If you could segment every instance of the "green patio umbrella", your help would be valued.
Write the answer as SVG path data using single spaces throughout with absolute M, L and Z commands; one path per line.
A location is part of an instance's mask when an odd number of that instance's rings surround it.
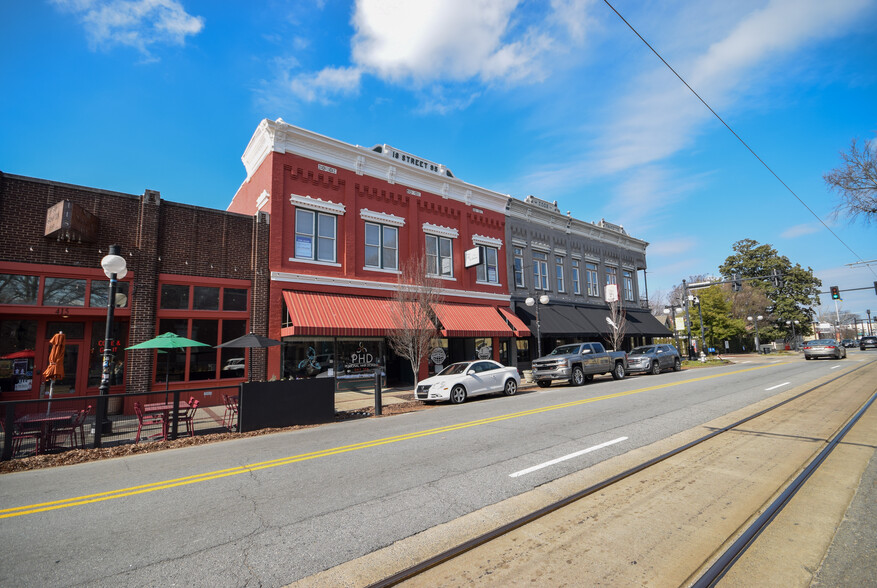
M 178 349 L 182 349 L 190 347 L 210 347 L 209 344 L 203 343 L 177 335 L 171 332 L 167 332 L 154 338 L 126 348 L 126 350 L 135 349 L 156 349 L 161 350 Z M 166 400 L 169 387 L 169 355 L 166 360 Z

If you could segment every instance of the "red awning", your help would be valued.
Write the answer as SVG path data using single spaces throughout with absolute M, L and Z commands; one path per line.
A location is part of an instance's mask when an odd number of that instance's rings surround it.
M 530 337 L 531 332 L 524 322 L 518 317 L 511 310 L 500 307 L 498 309 L 500 313 L 511 326 L 516 337 Z
M 398 315 L 396 308 L 399 303 L 395 300 L 368 297 L 348 296 L 312 292 L 284 291 L 284 296 L 292 325 L 282 330 L 284 335 L 364 336 L 385 336 L 387 332 L 397 328 L 394 316 Z
M 514 333 L 497 311 L 495 306 L 484 306 L 440 303 L 434 305 L 433 308 L 442 326 L 442 335 L 448 337 L 511 337 Z

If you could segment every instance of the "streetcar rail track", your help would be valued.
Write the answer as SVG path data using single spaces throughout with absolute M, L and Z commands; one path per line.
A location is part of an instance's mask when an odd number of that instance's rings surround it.
M 459 544 L 369 585 L 369 588 L 383 588 L 397 585 L 458 557 L 474 549 L 609 487 L 662 462 L 786 405 L 851 374 L 867 366 L 868 362 L 844 372 L 777 403 L 720 428 L 599 482 Z M 715 585 L 770 523 L 809 477 L 824 461 L 834 448 L 877 398 L 876 391 L 833 437 L 818 455 L 755 522 L 731 545 L 697 581 L 698 588 Z

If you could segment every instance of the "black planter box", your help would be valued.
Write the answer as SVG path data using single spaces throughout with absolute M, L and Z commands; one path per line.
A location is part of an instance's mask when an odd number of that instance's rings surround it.
M 335 378 L 312 378 L 299 380 L 242 383 L 239 399 L 240 432 L 245 432 L 268 428 L 279 428 L 287 426 L 333 422 L 335 414 Z

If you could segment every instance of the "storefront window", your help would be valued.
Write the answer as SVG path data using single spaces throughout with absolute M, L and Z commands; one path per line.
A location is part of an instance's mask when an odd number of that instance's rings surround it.
M 196 341 L 210 345 L 210 347 L 190 347 L 190 355 L 189 380 L 204 380 L 217 378 L 217 358 L 218 350 L 213 347 L 218 344 L 218 320 L 192 320 L 192 339 Z
M 109 292 L 109 282 L 93 280 L 91 284 L 91 290 L 89 300 L 89 306 L 105 308 L 107 307 Z M 124 308 L 128 306 L 128 302 L 129 282 L 118 282 L 115 297 L 115 308 Z
M 46 323 L 46 332 L 49 339 L 56 333 L 61 332 L 65 334 L 67 339 L 84 339 L 85 335 L 85 322 L 55 321 L 50 321 Z
M 492 359 L 493 355 L 492 338 L 475 338 L 475 359 Z
M 155 382 L 164 382 L 167 376 L 168 381 L 176 382 L 185 380 L 186 349 L 169 349 L 165 350 L 159 350 L 157 364 Z M 188 337 L 188 325 L 189 321 L 186 319 L 161 319 L 159 322 L 159 334 L 171 332 L 183 337 Z
M 290 341 L 284 341 L 282 350 L 283 364 L 283 377 L 296 379 L 316 377 L 331 377 L 335 376 L 334 341 L 330 338 L 317 338 L 308 340 Z
M 189 285 L 183 285 L 163 284 L 161 287 L 161 292 L 160 309 L 180 309 L 187 310 L 189 307 Z
M 223 311 L 247 311 L 247 289 L 224 288 L 223 295 Z
M 531 361 L 531 355 L 529 345 L 529 341 L 525 339 L 519 339 L 516 341 L 517 353 L 517 358 L 518 364 Z
M 430 352 L 428 356 L 428 374 L 433 375 L 439 372 L 449 364 L 448 338 L 433 338 L 430 343 Z
M 385 369 L 384 344 L 384 339 L 355 339 L 337 341 L 336 382 L 337 391 L 353 389 L 374 388 L 375 370 L 380 368 L 384 381 L 386 377 Z
M 112 324 L 110 342 L 110 385 L 124 385 L 125 349 L 128 345 L 128 336 L 129 326 L 127 321 L 114 320 Z M 96 387 L 100 385 L 102 377 L 102 364 L 105 341 L 105 321 L 92 323 L 92 331 L 89 349 L 89 366 L 87 387 Z
M 86 280 L 82 279 L 47 277 L 45 280 L 45 286 L 43 298 L 43 304 L 51 306 L 85 306 L 85 294 Z
M 21 320 L 2 320 L 0 324 L 0 392 L 25 392 L 31 390 L 34 365 L 36 340 L 37 322 Z
M 219 287 L 212 287 L 194 286 L 193 305 L 193 310 L 219 310 Z
M 221 363 L 220 378 L 242 378 L 245 374 L 245 349 L 241 348 L 221 348 Z M 246 320 L 222 320 L 222 342 L 229 341 L 246 334 Z
M 39 277 L 27 275 L 0 274 L 0 304 L 24 304 L 33 305 L 37 304 L 37 300 L 39 287 Z

